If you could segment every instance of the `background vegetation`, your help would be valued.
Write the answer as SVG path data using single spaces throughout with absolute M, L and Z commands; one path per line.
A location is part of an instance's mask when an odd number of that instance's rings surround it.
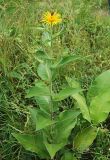
M 29 87 L 33 85 L 34 81 L 38 78 L 37 73 L 36 64 L 37 66 L 36 57 L 36 53 L 40 48 L 45 38 L 42 34 L 41 29 L 42 24 L 41 21 L 42 14 L 47 10 L 52 11 L 58 11 L 62 16 L 63 20 L 62 24 L 56 27 L 56 30 L 60 29 L 62 30 L 59 38 L 53 43 L 54 56 L 57 57 L 71 53 L 81 55 L 84 57 L 84 60 L 68 66 L 68 68 L 60 71 L 62 78 L 55 81 L 55 88 L 59 89 L 60 85 L 64 83 L 63 79 L 64 75 L 74 76 L 82 85 L 86 89 L 88 89 L 88 85 L 91 83 L 95 76 L 102 72 L 110 68 L 110 16 L 108 10 L 107 0 L 67 0 L 69 1 L 64 0 L 58 1 L 60 0 L 16 0 L 0 0 L 0 153 L 1 159 L 6 160 L 29 160 L 27 159 L 38 160 L 37 156 L 23 149 L 23 147 L 17 143 L 15 139 L 11 134 L 13 130 L 17 130 L 21 131 L 25 128 L 26 132 L 28 132 L 28 127 L 25 121 L 29 122 L 26 116 L 27 110 L 27 106 L 32 105 L 36 105 L 34 100 L 29 100 L 25 98 L 26 91 Z M 106 122 L 102 125 L 103 133 L 100 133 L 92 146 L 82 155 L 81 160 L 91 159 L 96 160 L 110 160 L 110 126 L 109 122 L 110 118 L 108 118 Z M 71 100 L 68 100 L 62 103 L 68 103 L 68 106 L 71 105 Z M 48 46 L 45 46 L 45 49 L 48 53 Z

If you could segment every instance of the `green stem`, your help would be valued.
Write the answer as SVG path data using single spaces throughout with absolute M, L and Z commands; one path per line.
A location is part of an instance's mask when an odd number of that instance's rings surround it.
M 52 23 L 51 25 L 51 31 L 50 32 L 51 36 L 50 34 L 51 38 L 51 49 L 50 47 L 51 51 L 51 57 L 53 54 L 53 50 L 52 46 L 53 46 L 52 40 L 52 36 L 53 32 Z M 51 118 L 53 121 L 53 107 L 52 96 L 51 97 Z M 50 90 L 51 96 L 52 94 L 52 81 L 51 79 L 50 86 Z
M 53 107 L 52 94 L 52 82 L 51 80 L 50 86 L 51 98 L 51 121 L 55 120 L 54 119 L 53 114 Z M 52 141 L 53 143 L 54 130 L 54 126 L 52 124 L 51 129 Z
M 52 122 L 54 118 L 53 115 L 53 107 L 52 94 L 53 94 L 52 87 L 52 79 L 50 83 L 50 87 L 51 99 L 51 118 Z M 53 43 L 52 39 L 53 29 L 51 24 L 51 31 L 50 32 L 51 36 L 50 34 L 51 38 L 51 48 L 50 46 L 51 52 L 51 58 L 53 55 Z M 52 124 L 51 129 L 52 140 L 53 142 L 54 129 Z M 53 160 L 54 160 L 54 159 L 53 158 Z
M 53 33 L 53 28 L 51 24 L 50 31 L 51 43 L 51 56 L 53 56 L 53 35 L 52 37 Z
M 51 80 L 50 87 L 51 99 L 51 120 L 53 120 L 53 108 L 52 95 L 52 82 Z

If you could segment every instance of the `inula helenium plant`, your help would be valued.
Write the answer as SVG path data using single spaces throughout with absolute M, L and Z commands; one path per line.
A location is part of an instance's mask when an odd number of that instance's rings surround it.
M 74 150 L 77 150 L 77 152 L 82 153 L 88 149 L 95 139 L 100 129 L 100 124 L 107 119 L 110 109 L 110 70 L 106 71 L 97 77 L 93 83 L 90 86 L 87 92 L 86 98 L 83 90 L 78 82 L 74 78 L 65 76 L 66 85 L 61 87 L 61 89 L 59 92 L 55 92 L 54 87 L 54 81 L 57 79 L 59 71 L 62 67 L 62 71 L 69 63 L 74 63 L 77 61 L 81 61 L 83 57 L 71 53 L 67 56 L 63 56 L 59 59 L 55 59 L 52 49 L 52 45 L 50 45 L 50 53 L 46 53 L 42 48 L 42 55 L 37 54 L 37 60 L 39 64 L 37 68 L 37 73 L 39 77 L 34 86 L 30 87 L 30 88 L 27 92 L 26 98 L 29 99 L 34 98 L 38 107 L 28 106 L 29 115 L 27 115 L 29 118 L 29 122 L 34 130 L 27 134 L 26 132 L 20 133 L 13 133 L 13 136 L 22 144 L 25 149 L 35 153 L 42 159 L 50 159 L 73 160 L 77 159 L 74 153 Z M 55 37 L 56 33 L 55 34 L 53 25 L 60 23 L 62 20 L 60 14 L 53 12 L 46 12 L 43 17 L 43 21 L 45 24 L 49 24 L 48 29 L 44 25 L 43 34 L 46 32 L 48 33 L 48 38 L 45 43 L 53 44 L 53 42 L 59 35 Z M 62 106 L 62 102 L 70 97 L 73 99 L 72 106 L 64 107 Z M 78 123 L 82 123 L 82 129 L 80 130 Z M 71 144 L 71 147 L 67 147 Z
M 109 0 L 61 0 L 63 1 L 55 0 L 0 0 L 0 160 L 110 160 L 110 74 L 110 23 Z

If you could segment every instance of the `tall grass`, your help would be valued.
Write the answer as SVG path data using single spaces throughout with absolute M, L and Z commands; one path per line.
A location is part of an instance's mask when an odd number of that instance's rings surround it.
M 33 158 L 37 160 L 37 157 L 25 151 L 15 140 L 11 135 L 12 131 L 18 129 L 22 131 L 24 125 L 24 122 L 27 118 L 25 114 L 27 111 L 27 106 L 33 104 L 30 101 L 25 99 L 25 93 L 26 89 L 30 87 L 37 78 L 36 65 L 36 52 L 42 45 L 41 41 L 42 37 L 41 27 L 42 27 L 41 19 L 43 12 L 48 10 L 57 11 L 62 14 L 63 21 L 61 25 L 56 29 L 62 30 L 62 34 L 60 36 L 56 41 L 53 46 L 54 54 L 55 57 L 60 57 L 63 53 L 63 55 L 70 54 L 77 54 L 82 55 L 86 59 L 80 62 L 73 64 L 68 67 L 68 72 L 64 70 L 59 73 L 63 75 L 69 74 L 67 75 L 73 75 L 80 80 L 83 86 L 87 89 L 89 85 L 96 75 L 105 70 L 110 68 L 110 17 L 108 12 L 107 1 L 101 0 L 100 1 L 96 0 L 91 1 L 87 0 L 73 0 L 75 1 L 70 0 L 66 1 L 67 0 L 46 0 L 39 1 L 31 0 L 16 0 L 18 1 L 10 0 L 0 0 L 0 147 L 0 152 L 2 160 L 15 160 L 23 160 Z M 95 145 L 96 151 L 91 148 L 91 151 L 94 156 L 98 160 L 100 154 L 110 159 L 106 156 L 110 155 L 108 147 L 104 145 L 100 147 L 100 141 L 98 138 Z M 106 134 L 106 138 L 104 138 L 105 143 L 110 140 L 108 132 Z M 106 149 L 106 153 L 100 153 L 99 148 Z M 48 48 L 46 45 L 45 49 L 48 53 Z M 29 128 L 26 126 L 27 132 Z M 33 105 L 35 105 L 34 100 Z

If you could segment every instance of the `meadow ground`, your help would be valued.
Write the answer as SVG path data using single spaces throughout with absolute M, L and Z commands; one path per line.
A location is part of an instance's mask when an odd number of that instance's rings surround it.
M 0 0 L 0 159 L 5 160 L 37 160 L 38 158 L 35 154 L 27 151 L 18 143 L 12 135 L 13 130 L 16 131 L 28 130 L 29 129 L 25 121 L 29 122 L 26 116 L 27 110 L 27 106 L 31 105 L 35 105 L 34 101 L 26 99 L 25 96 L 26 91 L 29 87 L 33 85 L 34 81 L 38 78 L 36 66 L 37 66 L 36 57 L 36 52 L 40 49 L 42 45 L 41 41 L 46 41 L 47 37 L 42 35 L 42 27 L 43 25 L 41 21 L 42 15 L 45 11 L 56 11 L 60 13 L 62 17 L 62 23 L 55 27 L 55 31 L 61 30 L 60 36 L 55 40 L 52 46 L 53 48 L 53 57 L 60 57 L 63 55 L 74 54 L 83 56 L 83 60 L 72 63 L 65 68 L 60 71 L 60 78 L 56 80 L 55 85 L 58 90 L 64 82 L 64 76 L 74 76 L 81 84 L 83 88 L 87 90 L 89 86 L 96 76 L 110 68 L 110 13 L 109 15 L 107 0 L 59 0 L 12 0 Z M 100 133 L 89 150 L 85 151 L 82 155 L 76 155 L 82 160 L 110 160 L 110 123 L 109 125 L 110 117 L 102 124 L 103 133 Z M 65 103 L 69 105 L 71 104 L 71 100 L 68 99 Z M 45 46 L 45 50 L 48 54 L 49 50 L 48 46 Z

